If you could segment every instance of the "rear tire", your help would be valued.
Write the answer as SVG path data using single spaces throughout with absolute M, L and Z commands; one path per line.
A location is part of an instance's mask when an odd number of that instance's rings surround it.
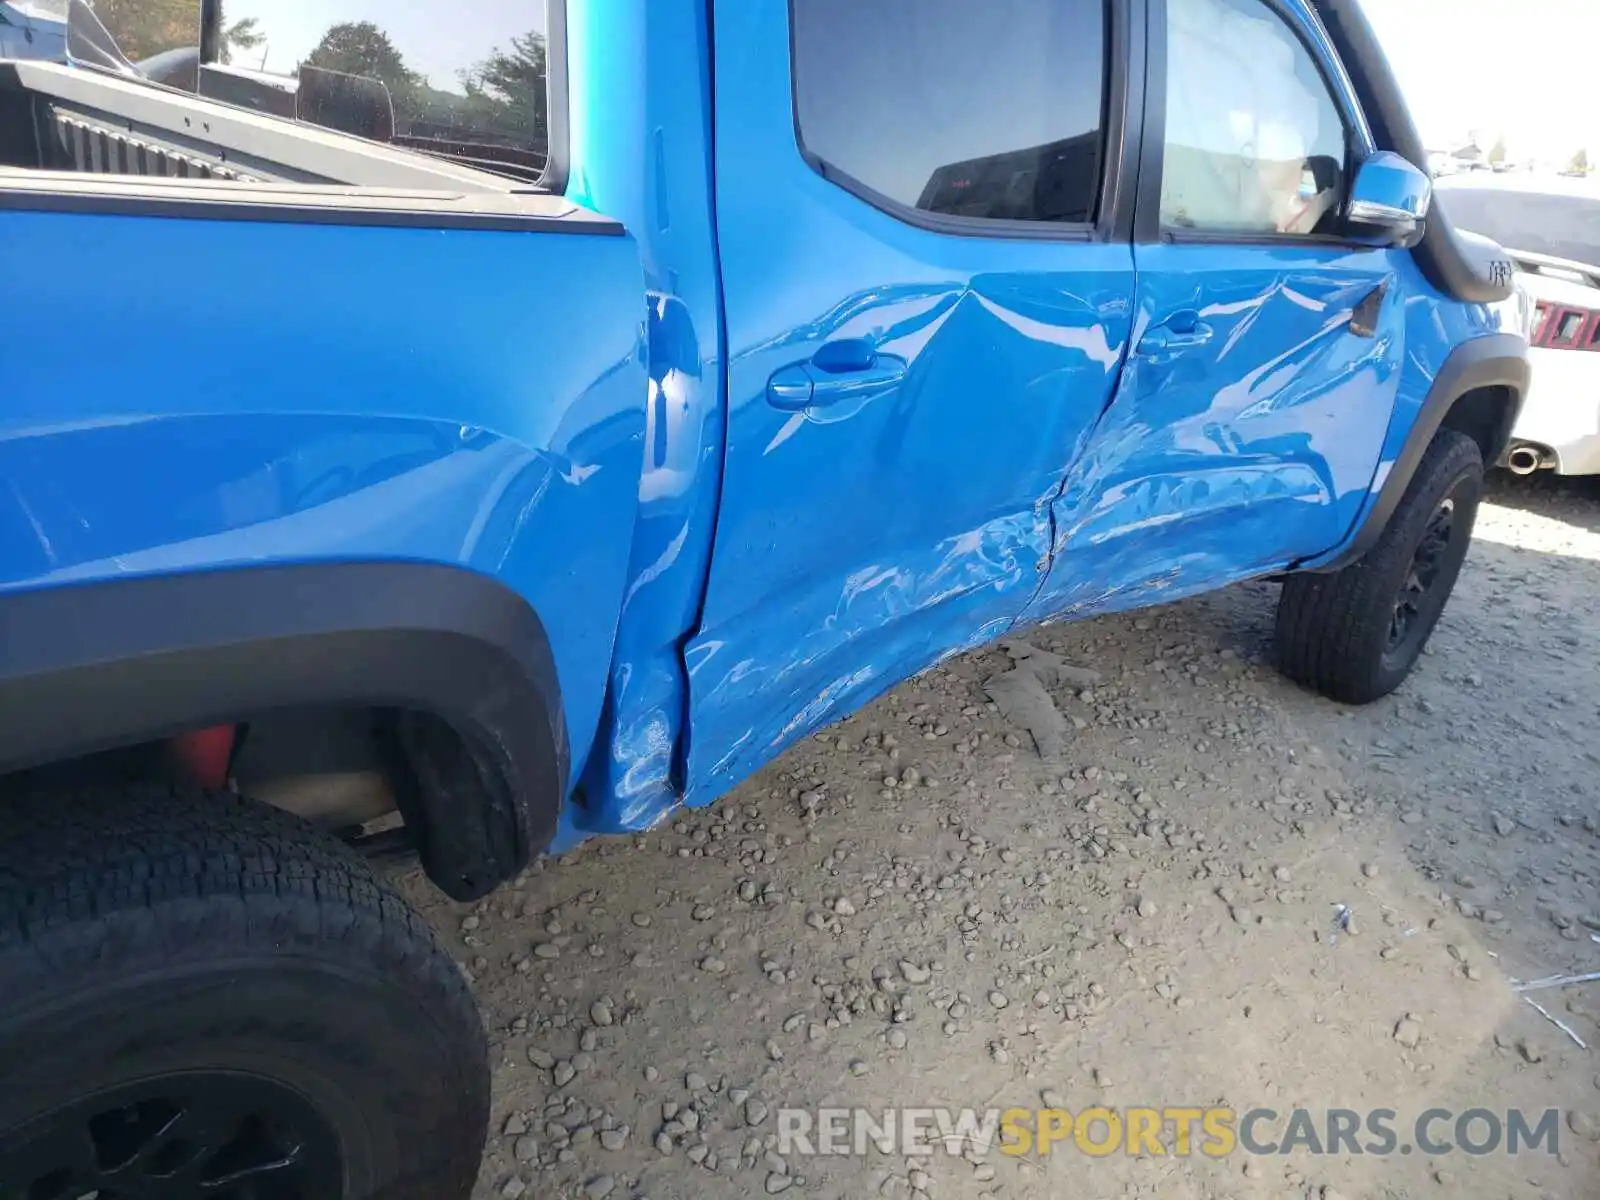
M 56 1200 L 91 1194 L 172 1199 L 239 1194 L 281 1200 L 458 1200 L 467 1196 L 477 1173 L 487 1125 L 488 1073 L 483 1029 L 466 983 L 427 925 L 345 848 L 288 814 L 220 793 L 150 788 L 12 800 L 0 814 L 0 1130 L 0 1195 Z
M 1361 559 L 1334 573 L 1292 575 L 1283 585 L 1276 617 L 1278 661 L 1284 675 L 1335 700 L 1352 704 L 1365 704 L 1390 693 L 1408 677 L 1443 611 L 1465 559 L 1482 494 L 1483 464 L 1477 443 L 1459 431 L 1441 430 L 1427 449 L 1401 501 L 1376 544 Z

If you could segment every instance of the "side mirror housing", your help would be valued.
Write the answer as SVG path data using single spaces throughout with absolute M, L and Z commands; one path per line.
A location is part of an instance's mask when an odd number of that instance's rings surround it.
M 1418 235 L 1429 212 L 1432 196 L 1432 181 L 1427 173 L 1396 153 L 1380 150 L 1364 160 L 1357 171 L 1346 211 L 1346 218 L 1354 232 L 1386 234 L 1397 243 L 1409 243 Z

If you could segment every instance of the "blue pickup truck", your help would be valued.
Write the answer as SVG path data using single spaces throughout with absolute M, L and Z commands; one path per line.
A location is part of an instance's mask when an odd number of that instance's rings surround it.
M 934 663 L 1020 627 L 1158 604 L 1255 577 L 1281 580 L 1277 641 L 1287 676 L 1342 703 L 1380 698 L 1406 678 L 1440 614 L 1468 549 L 1484 468 L 1501 456 L 1528 377 L 1506 255 L 1430 212 L 1424 149 L 1356 0 L 549 0 L 492 29 L 485 9 L 372 1 L 373 20 L 317 30 L 310 0 L 266 6 L 264 24 L 220 28 L 220 4 L 196 0 L 197 49 L 73 0 L 96 53 L 11 25 L 0 72 L 0 299 L 9 315 L 0 360 L 0 1196 L 462 1197 L 476 1174 L 489 1109 L 485 1038 L 460 971 L 366 861 L 399 846 L 450 896 L 469 901 L 585 836 L 649 829 L 677 806 L 707 806 L 793 743 Z M 447 57 L 477 36 L 480 60 Z

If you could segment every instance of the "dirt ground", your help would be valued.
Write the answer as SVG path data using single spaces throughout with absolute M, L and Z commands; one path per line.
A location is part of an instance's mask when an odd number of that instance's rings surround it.
M 1463 580 L 1416 675 L 1395 697 L 1350 710 L 1289 686 L 1267 664 L 1276 587 L 1258 583 L 1164 608 L 1032 632 L 1027 643 L 1102 676 L 1049 689 L 1067 725 L 1056 763 L 989 701 L 983 684 L 1013 664 L 1000 647 L 950 661 L 793 750 L 723 802 L 640 837 L 592 843 L 469 909 L 444 902 L 412 871 L 401 877 L 474 977 L 494 1046 L 494 1130 L 476 1196 L 701 1198 L 787 1193 L 820 1197 L 1390 1198 L 1443 1196 L 1583 1200 L 1600 1194 L 1600 982 L 1517 993 L 1511 983 L 1600 967 L 1600 486 L 1495 478 Z M 1065 1142 L 1048 1153 L 777 1155 L 777 1109 L 828 1106 L 998 1108 L 1048 1104 L 1076 1112 L 1096 1104 L 1291 1109 L 1393 1109 L 1402 1144 L 1425 1109 L 1560 1110 L 1559 1154 L 1313 1154 L 1303 1143 L 1285 1155 L 1086 1155 Z M 1526 1001 L 1567 1025 L 1586 1050 Z

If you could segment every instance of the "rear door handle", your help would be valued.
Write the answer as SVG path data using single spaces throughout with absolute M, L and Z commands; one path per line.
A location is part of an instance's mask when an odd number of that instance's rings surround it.
M 823 407 L 849 400 L 867 401 L 892 391 L 902 383 L 907 371 L 906 361 L 896 356 L 879 353 L 858 339 L 827 344 L 810 360 L 781 368 L 771 378 L 767 387 L 767 400 L 773 407 L 786 411 L 800 411 L 808 408 Z
M 1168 357 L 1188 349 L 1203 346 L 1212 341 L 1215 332 L 1212 326 L 1196 318 L 1191 322 L 1176 323 L 1176 319 L 1147 330 L 1137 345 L 1137 353 L 1143 357 L 1155 359 Z

